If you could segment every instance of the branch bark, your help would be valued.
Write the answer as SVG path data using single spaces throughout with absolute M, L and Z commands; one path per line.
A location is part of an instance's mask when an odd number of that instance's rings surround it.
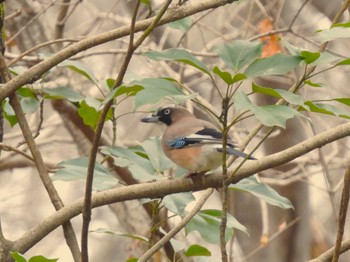
M 194 181 L 188 178 L 169 180 L 164 180 L 151 183 L 147 183 L 115 188 L 101 192 L 94 193 L 92 197 L 92 207 L 94 208 L 113 203 L 135 199 L 146 198 L 156 198 L 175 193 L 193 191 L 199 191 L 210 187 L 217 188 L 222 186 L 222 174 L 213 174 L 211 175 L 194 178 Z M 245 163 L 237 173 L 228 181 L 235 183 L 258 172 L 286 163 L 315 149 L 350 135 L 350 122 L 323 132 L 290 148 L 275 154 L 270 155 L 258 160 Z M 64 207 L 45 219 L 43 222 L 30 230 L 14 242 L 12 249 L 24 253 L 52 231 L 67 221 L 80 214 L 85 200 L 81 199 L 68 206 Z
M 2 101 L 20 87 L 26 84 L 32 83 L 40 78 L 47 71 L 66 59 L 80 52 L 107 42 L 113 40 L 126 36 L 130 34 L 130 26 L 123 26 L 123 27 L 84 39 L 65 48 L 38 64 L 32 67 L 22 74 L 14 78 L 3 86 L 0 91 L 0 101 Z M 163 25 L 206 10 L 215 8 L 234 2 L 234 0 L 203 0 L 193 4 L 185 5 L 169 9 L 163 17 L 158 23 L 157 26 Z M 154 19 L 153 17 L 136 23 L 135 26 L 135 32 L 139 32 L 148 28 Z

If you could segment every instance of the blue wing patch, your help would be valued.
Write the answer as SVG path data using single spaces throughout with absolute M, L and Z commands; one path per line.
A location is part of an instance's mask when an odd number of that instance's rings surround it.
M 169 141 L 167 141 L 167 142 L 170 147 L 173 148 L 177 149 L 185 147 L 187 143 L 186 142 L 186 138 L 184 137 L 180 137 L 173 140 Z

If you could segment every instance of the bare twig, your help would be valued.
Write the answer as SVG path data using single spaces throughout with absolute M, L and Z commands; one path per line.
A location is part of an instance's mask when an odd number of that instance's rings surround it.
M 164 246 L 166 242 L 167 242 L 172 238 L 181 230 L 186 226 L 193 217 L 193 216 L 197 214 L 210 196 L 212 194 L 213 190 L 212 188 L 208 188 L 203 194 L 191 211 L 187 213 L 185 217 L 160 240 L 154 245 L 138 259 L 138 262 L 145 262 L 149 260 L 147 259 L 150 259 L 152 255 Z
M 16 90 L 22 86 L 33 82 L 40 78 L 42 74 L 66 59 L 80 52 L 90 48 L 107 42 L 130 34 L 130 26 L 124 26 L 117 29 L 84 39 L 65 48 L 55 54 L 49 58 L 32 67 L 22 74 L 15 77 L 1 88 L 0 93 L 0 101 L 7 97 Z M 228 4 L 234 2 L 231 0 L 203 0 L 190 5 L 177 7 L 169 10 L 157 24 L 159 26 L 170 22 L 175 21 L 202 11 Z M 146 29 L 152 22 L 154 18 L 150 18 L 136 23 L 135 28 L 135 32 L 139 32 Z
M 338 232 L 337 235 L 336 244 L 334 248 L 334 252 L 332 260 L 332 262 L 338 262 L 341 251 L 342 241 L 344 233 L 344 229 L 346 220 L 347 212 L 349 203 L 350 193 L 350 166 L 349 166 L 344 176 L 344 184 L 342 192 L 341 202 L 339 212 Z
M 105 106 L 102 111 L 100 117 L 98 125 L 97 123 L 96 133 L 92 145 L 91 153 L 90 154 L 88 167 L 85 192 L 83 214 L 82 241 L 82 262 L 88 262 L 88 230 L 91 217 L 91 207 L 92 209 L 91 201 L 93 176 L 99 141 L 101 136 L 106 116 L 109 110 L 113 103 L 113 100 L 110 100 Z M 156 26 L 161 18 L 165 13 L 169 6 L 172 0 L 168 0 L 164 5 L 160 11 L 137 41 L 134 44 L 134 37 L 136 21 L 136 17 L 138 9 L 140 3 L 138 0 L 137 2 L 131 24 L 130 31 L 130 37 L 128 50 L 125 58 L 118 75 L 114 85 L 113 89 L 118 87 L 122 82 L 132 57 L 133 53 L 143 42 L 146 39 Z
M 332 247 L 324 253 L 318 257 L 314 259 L 307 261 L 310 262 L 327 262 L 331 261 L 332 258 L 334 253 L 334 247 Z M 346 240 L 341 243 L 340 253 L 343 253 L 349 250 L 350 250 L 350 240 Z
M 158 198 L 170 194 L 182 192 L 197 191 L 209 188 L 217 188 L 222 186 L 222 174 L 211 174 L 210 176 L 206 176 L 194 183 L 191 179 L 182 178 L 184 179 L 165 180 L 149 183 L 126 186 L 94 193 L 91 204 L 93 208 L 96 207 L 134 199 L 149 198 Z M 273 154 L 252 162 L 246 162 L 240 169 L 235 176 L 230 179 L 230 183 L 236 183 L 245 178 L 262 171 L 288 162 L 315 149 L 350 135 L 350 123 L 346 123 L 323 132 L 294 146 L 280 152 Z M 84 203 L 84 199 L 80 199 L 66 207 L 64 207 L 45 219 L 44 221 L 27 232 L 20 238 L 14 242 L 13 249 L 21 252 L 25 252 L 52 231 L 77 215 L 81 214 Z

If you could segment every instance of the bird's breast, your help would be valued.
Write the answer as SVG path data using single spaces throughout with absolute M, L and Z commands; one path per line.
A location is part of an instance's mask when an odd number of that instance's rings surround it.
M 216 168 L 220 166 L 222 162 L 222 154 L 218 152 L 215 146 L 211 145 L 194 146 L 190 146 L 178 149 L 176 148 L 171 148 L 168 146 L 163 144 L 165 154 L 177 165 L 192 172 L 199 172 L 208 171 Z

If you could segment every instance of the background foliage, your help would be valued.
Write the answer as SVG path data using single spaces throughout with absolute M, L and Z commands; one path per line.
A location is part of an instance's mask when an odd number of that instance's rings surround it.
M 344 238 L 342 253 L 349 249 L 349 233 L 345 227 L 349 184 L 348 148 L 350 96 L 346 84 L 349 80 L 349 1 L 237 1 L 210 0 L 204 1 L 34 1 L 20 0 L 1 4 L 5 15 L 3 41 L 6 49 L 0 60 L 1 79 L 4 84 L 0 91 L 4 119 L 4 137 L 0 162 L 1 178 L 1 261 L 9 261 L 11 257 L 17 261 L 80 261 L 80 251 L 83 261 L 112 261 L 142 261 L 162 237 L 178 228 L 179 234 L 159 244 L 162 249 L 151 256 L 152 261 L 219 261 L 241 260 L 246 261 L 306 261 L 317 257 L 318 261 L 328 261 L 326 250 L 335 246 L 336 251 Z M 140 117 L 165 104 L 181 104 L 200 117 L 212 121 L 229 133 L 239 145 L 259 159 L 256 163 L 233 162 L 223 180 L 233 182 L 226 190 L 195 192 L 208 188 L 222 186 L 221 173 L 193 182 L 181 178 L 185 173 L 162 154 L 159 138 L 162 130 L 139 122 Z M 162 16 L 162 8 L 167 11 L 157 24 L 150 22 Z M 349 259 L 346 253 L 339 257 L 345 261 Z M 167 181 L 163 176 L 179 178 Z M 313 141 L 318 146 L 308 147 Z

